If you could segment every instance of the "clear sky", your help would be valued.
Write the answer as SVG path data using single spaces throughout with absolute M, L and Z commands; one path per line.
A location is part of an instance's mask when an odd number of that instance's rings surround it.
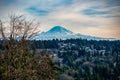
M 46 31 L 53 27 L 53 26 L 60 25 L 74 32 L 75 33 L 79 33 L 83 34 L 96 36 L 110 38 L 119 38 L 120 40 L 120 0 L 0 0 L 0 19 L 7 19 L 6 15 L 7 16 L 12 13 L 19 14 L 24 14 L 29 19 L 37 19 L 35 20 L 41 23 L 40 25 L 41 31 Z

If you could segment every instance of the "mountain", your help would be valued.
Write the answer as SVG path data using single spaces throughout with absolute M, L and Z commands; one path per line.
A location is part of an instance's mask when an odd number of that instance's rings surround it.
M 60 26 L 56 26 L 54 27 L 48 31 L 47 32 L 43 32 L 42 35 L 55 35 L 53 36 L 58 35 L 64 35 L 75 34 L 69 30 L 66 29 Z
M 100 38 L 100 37 L 89 36 L 89 35 L 75 34 L 75 33 L 73 33 L 73 32 L 61 26 L 55 26 L 55 27 L 53 27 L 53 28 L 46 32 L 42 32 L 42 33 L 38 34 L 36 36 L 35 35 L 33 39 L 35 39 L 35 40 L 52 40 L 52 39 L 62 39 L 62 40 L 74 38 L 73 39 L 81 38 L 81 39 L 87 39 L 87 40 L 108 40 L 107 38 Z M 109 40 L 110 40 L 110 39 Z

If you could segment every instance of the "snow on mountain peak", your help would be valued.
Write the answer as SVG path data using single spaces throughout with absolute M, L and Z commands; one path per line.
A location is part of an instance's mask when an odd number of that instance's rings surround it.
M 72 31 L 65 29 L 67 28 L 63 28 L 62 26 L 56 26 L 54 27 L 47 32 L 45 33 L 52 34 L 73 34 L 73 32 L 70 32 Z

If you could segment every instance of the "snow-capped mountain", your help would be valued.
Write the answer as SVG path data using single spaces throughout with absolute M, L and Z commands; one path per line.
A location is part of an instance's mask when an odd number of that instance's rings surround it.
M 53 36 L 58 35 L 68 35 L 75 34 L 73 32 L 64 28 L 60 26 L 56 26 L 54 27 L 48 31 L 46 32 L 42 32 L 41 36 L 42 35 L 55 35 Z
M 74 39 L 81 38 L 81 39 L 94 40 L 109 40 L 105 38 L 96 37 L 87 35 L 77 34 L 76 34 L 71 31 L 67 29 L 62 27 L 63 26 L 56 26 L 54 27 L 48 31 L 47 32 L 43 32 L 39 34 L 38 34 L 32 39 L 39 40 L 46 40 L 59 39 L 65 40 L 66 39 L 72 39 L 70 38 Z

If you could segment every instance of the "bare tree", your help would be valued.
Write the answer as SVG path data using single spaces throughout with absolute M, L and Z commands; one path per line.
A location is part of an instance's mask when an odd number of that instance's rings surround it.
M 10 15 L 10 20 L 8 24 L 7 23 L 6 27 L 0 19 L 0 31 L 1 39 L 3 42 L 3 48 L 5 48 L 6 49 L 2 50 L 4 53 L 2 57 L 0 54 L 0 79 L 3 80 L 54 80 L 55 78 L 57 67 L 54 66 L 54 64 L 50 58 L 47 51 L 45 56 L 37 56 L 31 52 L 30 53 L 30 49 L 28 47 L 28 41 L 35 35 L 39 32 L 38 29 L 38 22 L 36 25 L 33 20 L 28 22 L 24 16 L 18 16 L 12 15 L 11 17 Z
M 28 21 L 26 19 L 23 15 L 19 16 L 13 15 L 11 17 L 10 15 L 10 20 L 7 26 L 4 26 L 2 21 L 0 19 L 0 31 L 1 37 L 3 40 L 8 39 L 29 39 L 33 37 L 31 36 L 33 36 L 39 32 L 38 28 L 39 24 L 40 23 L 34 23 L 34 20 Z M 8 32 L 5 32 L 6 31 Z

